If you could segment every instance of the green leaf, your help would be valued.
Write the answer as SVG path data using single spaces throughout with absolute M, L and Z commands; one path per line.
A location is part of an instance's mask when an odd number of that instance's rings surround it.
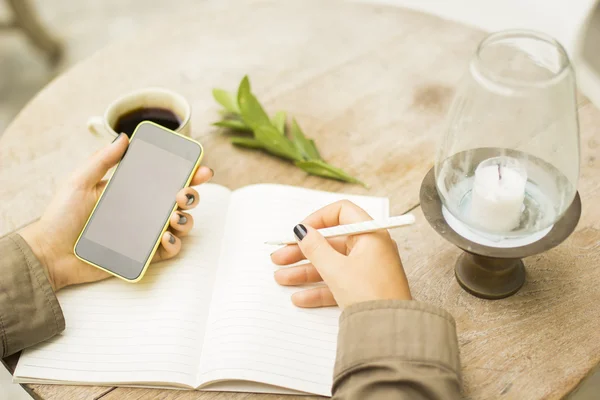
M 224 109 L 220 109 L 218 112 L 223 118 L 224 119 L 236 119 L 242 121 L 243 121 L 242 117 L 240 113 L 234 113 Z
M 238 105 L 239 105 L 240 100 L 242 93 L 249 93 L 251 92 L 251 88 L 249 78 L 246 74 L 240 83 L 238 87 L 237 97 Z
M 220 127 L 228 129 L 244 131 L 248 131 L 250 132 L 252 131 L 250 127 L 246 125 L 243 121 L 236 119 L 227 119 L 213 123 L 214 126 Z
M 281 135 L 277 129 L 273 125 L 269 124 L 260 126 L 254 129 L 255 138 L 270 152 L 281 157 L 295 161 L 302 161 L 303 159 L 301 155 L 287 137 Z
M 286 112 L 282 111 L 278 111 L 273 117 L 271 120 L 272 123 L 282 135 L 285 135 L 285 130 L 286 116 L 287 118 Z
M 222 89 L 215 88 L 217 89 L 213 89 L 212 93 L 215 100 L 224 107 L 224 109 L 230 112 L 235 113 L 240 113 L 235 94 L 229 92 Z
M 255 137 L 264 147 L 268 151 L 281 157 L 295 161 L 300 161 L 303 159 L 301 155 L 295 148 L 288 138 L 281 134 L 278 130 L 271 122 L 268 116 L 256 98 L 250 91 L 250 83 L 248 77 L 244 77 L 239 87 L 238 94 L 238 105 L 239 103 L 242 118 L 247 125 L 254 131 Z
M 240 84 L 238 92 L 238 104 L 240 108 L 241 116 L 245 123 L 254 130 L 265 125 L 271 126 L 271 121 L 261 105 L 256 98 L 250 91 L 250 83 L 248 78 L 246 75 Z
M 301 129 L 295 119 L 293 119 L 291 129 L 291 135 L 293 143 L 296 148 L 302 155 L 304 159 L 311 160 L 320 160 L 320 155 L 316 150 L 313 142 L 306 138 L 306 137 Z
M 313 159 L 323 161 L 323 160 L 318 150 L 314 141 L 315 140 L 309 139 L 308 140 L 312 149 L 312 154 L 314 155 Z
M 232 144 L 243 147 L 262 150 L 282 158 L 293 161 L 297 166 L 310 174 L 341 181 L 361 184 L 367 187 L 363 182 L 351 176 L 341 169 L 327 164 L 321 157 L 313 140 L 306 137 L 296 120 L 292 120 L 290 139 L 285 135 L 287 116 L 285 112 L 279 111 L 270 119 L 262 106 L 252 92 L 249 77 L 245 76 L 240 83 L 237 94 L 233 94 L 220 89 L 213 89 L 213 96 L 218 103 L 222 105 L 224 109 L 219 110 L 224 119 L 215 123 L 213 125 L 229 129 L 248 132 L 255 136 L 238 136 L 230 138 Z
M 232 137 L 231 139 L 231 143 L 238 146 L 250 148 L 255 149 L 264 149 L 263 145 L 257 140 L 255 139 L 243 137 Z
M 351 176 L 341 169 L 328 164 L 323 161 L 317 160 L 311 160 L 307 161 L 301 161 L 294 163 L 301 169 L 310 174 L 328 178 L 336 179 L 341 181 L 360 184 L 365 187 L 369 187 L 367 185 L 358 179 Z

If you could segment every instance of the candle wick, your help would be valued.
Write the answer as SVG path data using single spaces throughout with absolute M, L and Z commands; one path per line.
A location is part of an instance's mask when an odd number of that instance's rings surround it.
M 501 166 L 502 165 L 498 164 L 498 172 L 499 180 L 501 180 L 502 179 Z

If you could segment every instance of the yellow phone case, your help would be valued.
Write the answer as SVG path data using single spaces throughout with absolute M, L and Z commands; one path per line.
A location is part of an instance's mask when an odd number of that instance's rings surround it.
M 86 222 L 75 243 L 73 251 L 75 256 L 80 260 L 88 264 L 107 272 L 112 275 L 125 281 L 131 283 L 136 283 L 142 279 L 160 244 L 161 240 L 169 225 L 169 218 L 167 218 L 166 222 L 151 252 L 149 257 L 144 266 L 139 276 L 135 279 L 131 280 L 117 274 L 79 256 L 76 251 L 76 247 L 92 217 L 106 190 L 110 185 L 114 172 L 109 179 L 107 184 L 95 205 Z M 144 121 L 137 126 L 129 140 L 131 142 L 141 125 L 146 124 L 151 124 L 194 143 L 198 145 L 201 151 L 197 161 L 183 188 L 188 187 L 202 160 L 204 153 L 203 147 L 199 142 L 195 140 L 150 121 Z M 177 203 L 175 203 L 169 215 L 171 215 L 177 208 Z

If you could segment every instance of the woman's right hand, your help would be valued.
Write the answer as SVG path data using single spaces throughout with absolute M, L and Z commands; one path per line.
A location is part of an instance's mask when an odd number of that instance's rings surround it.
M 386 230 L 352 236 L 325 239 L 317 230 L 323 228 L 372 220 L 368 213 L 350 201 L 339 201 L 323 208 L 312 214 L 293 229 L 299 244 L 283 247 L 271 255 L 274 264 L 285 266 L 308 258 L 309 263 L 278 270 L 275 274 L 275 281 L 282 285 L 293 286 L 324 281 L 326 285 L 293 293 L 292 302 L 299 307 L 317 307 L 338 305 L 343 308 L 356 303 L 374 300 L 391 299 L 411 300 L 411 294 L 396 244 Z

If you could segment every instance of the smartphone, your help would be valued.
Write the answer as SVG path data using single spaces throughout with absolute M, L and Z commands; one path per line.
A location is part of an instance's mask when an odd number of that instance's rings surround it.
M 79 259 L 129 282 L 137 282 L 142 278 L 158 247 L 162 236 L 168 226 L 170 216 L 176 207 L 176 195 L 180 189 L 188 186 L 199 165 L 203 155 L 203 148 L 198 142 L 151 122 L 144 122 L 139 124 L 131 137 L 129 147 L 114 172 L 92 212 L 75 245 L 74 252 Z

